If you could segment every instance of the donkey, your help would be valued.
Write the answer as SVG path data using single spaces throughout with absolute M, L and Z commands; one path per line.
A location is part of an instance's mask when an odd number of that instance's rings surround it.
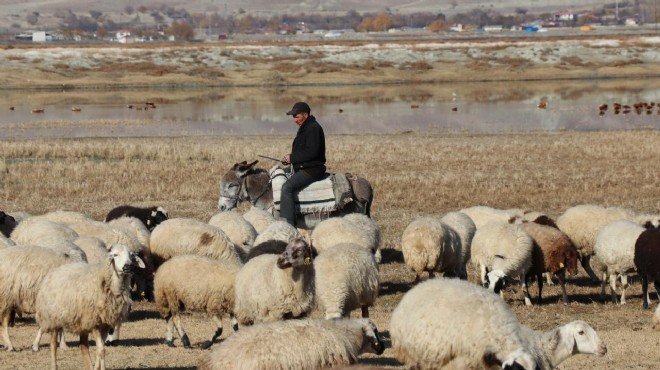
M 245 161 L 234 164 L 230 170 L 220 179 L 220 194 L 217 208 L 221 211 L 229 211 L 237 207 L 241 202 L 248 201 L 255 207 L 271 212 L 277 217 L 279 213 L 274 207 L 273 191 L 268 170 L 256 167 L 258 160 L 249 163 Z M 327 214 L 321 214 L 317 213 L 304 215 L 298 214 L 297 221 L 299 228 L 312 228 L 321 221 L 330 217 L 342 216 L 351 213 L 363 213 L 370 217 L 370 210 L 373 198 L 373 190 L 369 182 L 363 178 L 347 174 L 352 186 L 353 194 L 352 200 L 341 209 Z

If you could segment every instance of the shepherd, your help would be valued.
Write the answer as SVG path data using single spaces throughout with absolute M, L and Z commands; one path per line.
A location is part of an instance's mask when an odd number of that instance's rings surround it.
M 293 226 L 296 227 L 296 213 L 294 201 L 294 194 L 316 181 L 323 180 L 326 169 L 326 155 L 325 138 L 323 129 L 311 112 L 309 105 L 304 102 L 296 102 L 286 114 L 292 116 L 295 123 L 299 128 L 291 147 L 291 152 L 283 156 L 281 162 L 286 165 L 291 165 L 292 172 L 282 187 L 280 199 L 280 217 Z

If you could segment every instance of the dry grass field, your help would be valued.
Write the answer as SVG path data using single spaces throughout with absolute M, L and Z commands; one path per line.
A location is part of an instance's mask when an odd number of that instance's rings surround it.
M 555 218 L 570 206 L 587 203 L 626 207 L 640 212 L 660 213 L 660 173 L 656 167 L 660 154 L 660 133 L 653 130 L 619 132 L 545 132 L 493 135 L 447 134 L 422 135 L 414 132 L 395 135 L 367 135 L 327 136 L 329 171 L 355 173 L 370 180 L 376 193 L 372 213 L 383 234 L 384 259 L 381 268 L 381 293 L 371 315 L 389 344 L 389 317 L 404 293 L 411 288 L 414 276 L 404 265 L 399 245 L 402 230 L 415 218 L 422 215 L 439 215 L 473 205 L 488 205 L 500 208 L 516 207 L 547 212 Z M 39 214 L 58 209 L 79 211 L 101 220 L 110 209 L 119 204 L 164 205 L 173 217 L 191 217 L 206 222 L 216 211 L 219 178 L 235 162 L 256 159 L 257 154 L 274 155 L 287 152 L 294 130 L 291 134 L 262 137 L 154 138 L 57 140 L 3 140 L 0 144 L 0 210 Z M 660 362 L 660 333 L 653 331 L 650 325 L 652 310 L 642 310 L 640 281 L 635 279 L 630 289 L 628 304 L 621 306 L 599 301 L 600 288 L 590 283 L 581 269 L 580 274 L 570 278 L 567 286 L 571 305 L 562 305 L 558 286 L 546 286 L 543 306 L 526 307 L 521 304 L 519 288 L 515 287 L 506 293 L 507 301 L 522 322 L 538 330 L 547 330 L 575 319 L 586 320 L 595 327 L 608 346 L 608 353 L 603 357 L 576 356 L 563 363 L 561 369 L 657 369 Z M 192 369 L 206 350 L 196 349 L 169 348 L 164 343 L 165 325 L 151 303 L 137 301 L 123 330 L 119 346 L 107 349 L 106 362 L 109 369 Z M 20 352 L 12 353 L 0 351 L 0 369 L 43 369 L 49 366 L 49 352 L 44 339 L 39 353 L 33 353 L 29 347 L 36 328 L 32 315 L 26 315 L 9 332 Z M 211 335 L 210 320 L 201 315 L 184 316 L 184 324 L 194 345 Z M 69 349 L 58 352 L 60 369 L 79 369 L 81 364 L 76 338 L 68 334 Z M 389 348 L 381 357 L 363 356 L 359 362 L 390 367 L 401 367 Z M 477 282 L 472 270 L 470 280 Z

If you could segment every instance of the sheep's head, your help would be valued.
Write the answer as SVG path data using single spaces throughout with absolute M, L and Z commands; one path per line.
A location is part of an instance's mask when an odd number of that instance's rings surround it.
M 375 324 L 369 319 L 365 318 L 366 319 L 359 319 L 362 323 L 362 329 L 364 336 L 363 343 L 361 348 L 360 353 L 373 353 L 379 355 L 383 353 L 385 349 L 384 344 L 379 334 Z
M 564 262 L 566 271 L 571 275 L 576 275 L 578 271 L 577 272 L 578 266 L 578 253 L 575 247 L 565 249 Z
M 596 331 L 586 322 L 579 320 L 568 323 L 560 328 L 560 341 L 563 341 L 572 348 L 572 354 L 595 354 L 601 356 L 605 355 L 607 352 L 607 348 L 605 344 L 601 339 Z
M 165 221 L 170 218 L 169 217 L 168 212 L 162 207 L 158 207 L 154 209 L 153 208 L 147 220 L 147 226 L 149 230 L 151 230 L 157 226 L 159 224 Z
M 138 267 L 144 269 L 145 265 L 141 258 L 131 251 L 127 246 L 120 244 L 114 244 L 108 253 L 108 258 L 109 264 L 113 265 L 115 272 L 119 275 L 127 275 L 132 274 L 135 267 Z
M 494 270 L 486 273 L 486 280 L 484 283 L 484 287 L 498 294 L 506 285 L 513 283 L 513 279 L 506 275 L 503 271 L 499 270 Z
M 302 238 L 295 238 L 289 242 L 284 252 L 278 257 L 277 266 L 281 269 L 285 269 L 291 267 L 296 267 L 306 265 L 310 265 L 312 262 L 312 250 L 308 243 Z

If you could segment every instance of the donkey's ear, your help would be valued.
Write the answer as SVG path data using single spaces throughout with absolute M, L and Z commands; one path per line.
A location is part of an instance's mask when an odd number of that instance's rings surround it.
M 258 163 L 260 161 L 256 160 L 247 165 L 247 167 L 252 167 Z

